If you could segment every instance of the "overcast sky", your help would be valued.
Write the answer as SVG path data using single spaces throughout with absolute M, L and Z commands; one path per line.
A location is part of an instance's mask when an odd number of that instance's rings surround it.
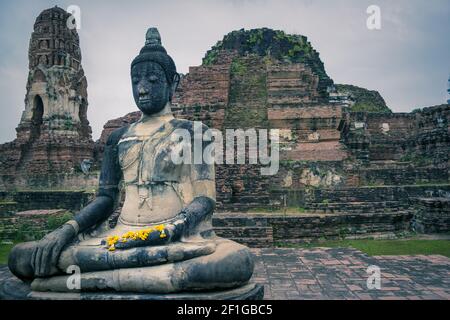
M 24 106 L 25 87 L 28 70 L 28 45 L 34 22 L 39 13 L 43 10 L 57 5 L 65 9 L 70 5 L 78 5 L 81 9 L 81 28 L 79 32 L 83 59 L 82 63 L 87 77 L 89 100 L 88 118 L 92 126 L 94 139 L 98 138 L 105 122 L 135 110 L 129 78 L 129 64 L 143 45 L 147 28 L 151 26 L 158 27 L 165 47 L 176 63 L 179 72 L 186 73 L 189 67 L 199 65 L 206 51 L 227 33 L 235 29 L 267 27 L 307 36 L 315 49 L 319 51 L 327 73 L 337 83 L 348 83 L 379 91 L 393 110 L 397 112 L 406 112 L 418 107 L 440 104 L 446 101 L 447 80 L 450 73 L 450 0 L 444 0 L 369 0 L 362 0 L 220 1 L 166 1 L 132 0 L 124 1 L 88 0 L 50 1 L 0 0 L 0 143 L 13 140 Z M 367 7 L 373 3 L 381 8 L 382 30 L 367 30 Z

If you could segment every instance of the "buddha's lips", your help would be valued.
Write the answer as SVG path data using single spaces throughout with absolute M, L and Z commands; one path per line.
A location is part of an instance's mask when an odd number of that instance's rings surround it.
M 139 102 L 141 102 L 146 103 L 151 101 L 151 99 L 147 97 L 139 97 Z
M 148 92 L 139 92 L 139 100 L 149 100 L 151 97 L 151 93 L 147 91 Z

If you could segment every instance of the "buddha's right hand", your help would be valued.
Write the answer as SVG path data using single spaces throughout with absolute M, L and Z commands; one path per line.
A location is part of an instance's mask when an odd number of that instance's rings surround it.
M 34 270 L 35 276 L 40 277 L 48 276 L 57 266 L 59 257 L 63 248 L 74 239 L 77 233 L 74 227 L 69 224 L 65 224 L 48 234 L 37 243 L 36 247 L 31 256 L 31 264 Z
M 154 246 L 166 244 L 169 242 L 172 237 L 172 233 L 170 229 L 166 226 L 162 232 L 155 232 L 149 233 L 145 240 L 138 238 L 136 240 L 130 239 L 124 240 L 119 240 L 114 246 L 115 249 L 128 249 L 137 247 L 150 246 Z

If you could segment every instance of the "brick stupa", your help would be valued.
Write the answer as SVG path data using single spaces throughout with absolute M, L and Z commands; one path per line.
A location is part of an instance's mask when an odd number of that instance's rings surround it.
M 87 117 L 87 81 L 81 63 L 81 54 L 79 37 L 75 28 L 69 29 L 67 25 L 70 14 L 57 6 L 53 8 L 45 10 L 37 17 L 31 37 L 29 47 L 29 68 L 28 79 L 26 87 L 25 106 L 20 122 L 17 128 L 17 138 L 13 141 L 0 146 L 0 160 L 1 184 L 5 188 L 22 184 L 29 186 L 51 187 L 59 182 L 61 174 L 80 172 L 80 164 L 84 161 L 93 159 L 94 144 L 91 135 L 91 130 Z

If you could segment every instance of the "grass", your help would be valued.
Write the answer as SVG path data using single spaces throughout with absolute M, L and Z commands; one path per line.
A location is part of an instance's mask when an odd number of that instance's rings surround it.
M 0 200 L 0 205 L 13 205 L 17 204 L 17 202 L 6 200 L 2 200 L 1 202 Z
M 304 244 L 278 244 L 279 247 L 284 247 L 312 248 L 317 247 L 351 247 L 359 250 L 371 256 L 382 255 L 442 255 L 450 258 L 450 240 L 424 240 L 409 239 L 405 240 L 334 240 Z
M 0 244 L 0 265 L 4 265 L 7 264 L 9 252 L 10 252 L 12 248 L 15 244 Z

